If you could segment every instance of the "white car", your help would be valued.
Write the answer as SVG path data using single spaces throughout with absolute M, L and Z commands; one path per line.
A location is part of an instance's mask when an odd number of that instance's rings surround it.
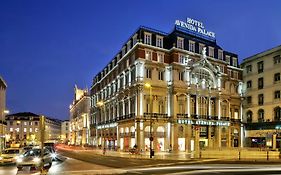
M 10 148 L 3 150 L 1 155 L 0 158 L 0 163 L 3 164 L 11 164 L 16 163 L 16 161 L 20 154 L 21 153 L 19 148 Z
M 38 170 L 43 163 L 44 168 L 50 168 L 52 164 L 52 158 L 51 154 L 48 149 L 43 149 L 44 151 L 43 157 L 41 157 L 41 149 L 32 149 L 25 152 L 25 153 L 20 156 L 19 157 L 16 161 L 18 170 L 24 169 L 22 168 L 25 167 L 30 167 L 30 169 L 34 170 Z

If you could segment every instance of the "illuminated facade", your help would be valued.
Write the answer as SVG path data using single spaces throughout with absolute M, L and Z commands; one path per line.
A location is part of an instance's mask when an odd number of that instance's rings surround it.
M 136 145 L 143 150 L 147 150 L 151 147 L 156 151 L 165 151 L 170 149 L 189 152 L 204 148 L 238 147 L 242 146 L 241 119 L 241 97 L 237 90 L 241 88 L 241 70 L 238 66 L 237 55 L 226 51 L 216 44 L 215 39 L 192 33 L 183 27 L 188 25 L 176 21 L 176 25 L 172 33 L 166 33 L 146 27 L 141 27 L 129 38 L 120 51 L 93 79 L 93 84 L 91 88 L 91 135 L 94 145 L 126 151 Z
M 43 115 L 40 115 L 28 112 L 20 112 L 22 113 L 18 113 L 7 115 L 6 117 L 7 125 L 7 129 L 6 142 L 15 144 L 18 143 L 22 145 L 39 145 L 41 142 L 41 133 L 42 129 L 40 125 L 40 119 Z M 56 119 L 52 119 L 48 117 L 45 117 L 45 127 L 44 138 L 45 142 L 50 141 L 54 142 L 59 141 L 61 129 L 61 121 Z
M 244 112 L 246 127 L 246 145 L 253 147 L 262 147 L 281 148 L 281 100 L 280 96 L 281 90 L 281 83 L 280 79 L 281 69 L 281 45 L 276 47 L 268 50 L 247 58 L 243 60 L 241 66 L 243 69 L 243 79 L 245 86 L 246 90 L 244 104 Z
M 75 92 L 73 103 L 70 106 L 70 144 L 77 145 L 85 145 L 89 144 L 90 140 L 89 136 L 90 124 L 89 118 L 90 110 L 90 97 L 87 89 L 79 89 L 76 85 L 74 90 Z
M 5 146 L 5 141 L 4 137 L 5 139 L 6 123 L 5 119 L 6 111 L 6 91 L 7 85 L 3 78 L 0 75 L 0 152 Z
M 69 120 L 64 120 L 66 121 L 62 121 L 61 126 L 61 142 L 67 144 L 68 144 L 70 140 L 69 139 L 70 124 Z

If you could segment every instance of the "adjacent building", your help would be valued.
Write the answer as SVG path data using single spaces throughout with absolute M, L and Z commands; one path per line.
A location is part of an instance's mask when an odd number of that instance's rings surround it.
M 0 152 L 5 146 L 5 137 L 6 125 L 5 116 L 7 112 L 6 107 L 6 91 L 7 85 L 3 78 L 0 75 Z
M 68 144 L 70 140 L 69 139 L 69 133 L 70 127 L 69 122 L 70 124 L 69 120 L 64 120 L 66 121 L 62 121 L 61 126 L 61 138 L 60 138 L 62 143 Z
M 41 143 L 42 131 L 43 127 L 40 123 L 40 118 L 44 117 L 43 116 L 29 112 L 20 112 L 22 113 L 17 113 L 8 115 L 6 116 L 7 126 L 6 142 L 10 144 L 30 145 L 30 144 L 34 145 L 38 145 Z M 61 132 L 61 121 L 57 119 L 53 119 L 48 117 L 45 117 L 44 130 L 45 128 L 44 137 L 44 141 L 47 142 L 55 142 L 59 141 Z
M 202 22 L 188 18 L 186 22 L 177 20 L 172 32 L 168 33 L 142 26 L 122 45 L 121 49 L 113 58 L 93 79 L 91 90 L 91 135 L 94 145 L 115 149 L 126 150 L 136 145 L 139 149 L 146 150 L 152 148 L 156 151 L 164 151 L 168 150 L 192 152 L 204 147 L 205 148 L 241 147 L 243 143 L 243 134 L 241 125 L 242 115 L 241 97 L 242 93 L 242 70 L 238 66 L 238 55 L 225 50 L 217 44 L 214 32 L 207 31 Z
M 70 144 L 77 145 L 86 145 L 90 143 L 89 130 L 90 132 L 90 97 L 89 93 L 87 89 L 79 89 L 75 84 L 74 92 L 75 92 L 74 96 L 74 100 L 70 106 L 70 135 L 71 139 L 70 140 Z
M 281 90 L 281 83 L 280 79 L 281 69 L 281 46 L 276 46 L 278 47 L 273 48 L 244 59 L 240 66 L 243 68 L 243 80 L 245 85 L 246 90 L 244 104 L 244 112 L 246 127 L 246 145 L 253 147 L 270 147 L 274 149 L 281 147 L 281 100 L 280 96 Z

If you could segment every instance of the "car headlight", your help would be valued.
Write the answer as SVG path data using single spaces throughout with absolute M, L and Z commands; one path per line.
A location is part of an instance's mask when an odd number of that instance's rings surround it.
M 24 160 L 20 157 L 16 160 L 18 164 L 19 163 L 20 163 Z
M 0 160 L 4 159 L 2 158 L 4 157 L 0 157 Z
M 55 159 L 57 157 L 56 153 L 52 153 L 51 155 L 52 159 Z
M 33 160 L 33 161 L 38 163 L 38 161 L 39 163 L 41 159 L 39 157 L 35 157 Z

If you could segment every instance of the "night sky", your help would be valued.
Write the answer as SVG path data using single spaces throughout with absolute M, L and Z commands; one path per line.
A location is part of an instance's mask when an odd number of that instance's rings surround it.
M 61 119 L 69 119 L 69 104 L 73 101 L 75 84 L 82 88 L 91 87 L 92 79 L 115 55 L 121 48 L 123 43 L 131 36 L 140 25 L 146 26 L 166 32 L 170 32 L 174 26 L 175 19 L 179 19 L 183 21 L 188 17 L 202 21 L 206 29 L 216 32 L 217 43 L 224 49 L 238 54 L 240 62 L 244 58 L 271 48 L 281 45 L 281 1 L 276 0 L 264 1 L 255 0 L 227 1 L 202 0 L 198 1 L 160 1 L 144 0 L 138 1 L 124 0 L 116 1 L 98 0 L 94 1 L 46 0 L 23 1 L 3 0 L 0 3 L 0 74 L 6 81 L 8 85 L 7 94 L 7 108 L 13 113 L 27 111 Z

